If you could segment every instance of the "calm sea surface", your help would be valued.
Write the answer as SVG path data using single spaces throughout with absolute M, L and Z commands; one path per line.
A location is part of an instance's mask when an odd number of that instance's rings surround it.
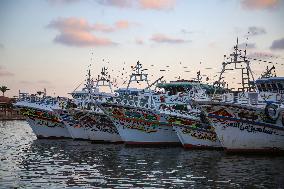
M 221 151 L 203 151 L 199 150 L 191 151 L 178 147 L 172 148 L 130 148 L 120 144 L 93 144 L 87 141 L 59 140 L 55 140 L 37 139 L 25 121 L 11 121 L 7 122 L 0 122 L 0 188 L 60 188 L 64 187 L 77 188 L 93 188 L 97 187 L 108 188 L 216 188 L 284 188 L 284 157 L 252 156 L 238 156 L 226 155 Z

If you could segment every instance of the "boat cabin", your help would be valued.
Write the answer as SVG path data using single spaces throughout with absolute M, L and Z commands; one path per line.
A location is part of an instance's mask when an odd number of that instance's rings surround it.
M 280 93 L 284 93 L 284 77 L 270 77 L 268 78 L 262 78 L 255 81 L 256 86 L 259 92 L 267 92 Z
M 131 88 L 120 88 L 114 91 L 120 95 L 131 95 L 135 96 L 139 95 L 143 93 L 150 93 L 150 90 L 149 89 L 145 89 Z
M 171 81 L 168 83 L 158 83 L 156 86 L 159 88 L 163 89 L 168 92 L 169 95 L 176 95 L 179 93 L 185 93 L 189 92 L 192 88 L 200 86 L 200 88 L 205 89 L 206 93 L 209 94 L 213 94 L 216 88 L 214 87 L 212 86 L 214 85 L 203 84 L 197 81 L 193 80 L 178 80 L 176 81 Z M 217 88 L 217 92 L 224 92 L 224 89 L 220 88 Z
M 80 91 L 74 91 L 70 93 L 69 94 L 75 99 L 81 99 L 86 98 L 89 94 L 89 90 L 90 89 L 84 88 Z M 92 88 L 91 90 L 93 91 L 91 92 L 92 94 L 97 93 L 99 93 L 99 89 L 97 88 Z

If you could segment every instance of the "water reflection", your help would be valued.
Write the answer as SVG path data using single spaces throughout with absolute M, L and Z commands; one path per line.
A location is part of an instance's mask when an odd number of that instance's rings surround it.
M 255 187 L 264 187 L 280 188 L 284 186 L 284 157 L 246 156 L 227 156 L 221 151 L 187 151 L 180 148 L 130 148 L 120 144 L 93 144 L 87 141 L 59 140 L 37 140 L 28 126 L 25 122 L 1 122 L 0 129 L 1 149 L 0 184 L 3 188 L 12 187 L 29 187 L 33 188 L 42 187 L 46 188 L 73 187 L 82 187 L 86 188 L 101 187 L 115 188 L 144 187 L 167 188 L 178 188 L 182 187 L 189 188 L 213 187 L 232 188 Z

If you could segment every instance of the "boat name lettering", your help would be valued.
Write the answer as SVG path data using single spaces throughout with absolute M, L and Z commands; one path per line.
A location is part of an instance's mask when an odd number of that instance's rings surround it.
M 239 128 L 241 131 L 246 130 L 247 132 L 251 132 L 255 133 L 257 132 L 269 134 L 275 134 L 277 133 L 272 130 L 274 129 L 268 129 L 265 127 L 257 127 L 252 125 L 246 124 L 239 122 L 229 122 L 225 124 L 227 125 L 227 126 Z

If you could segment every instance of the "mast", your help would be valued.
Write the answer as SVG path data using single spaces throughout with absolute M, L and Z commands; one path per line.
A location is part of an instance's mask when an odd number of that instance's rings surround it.
M 218 86 L 216 87 L 224 87 L 225 83 L 221 81 L 223 79 L 223 75 L 225 71 L 237 69 L 235 70 L 241 70 L 242 82 L 241 81 L 242 87 L 237 89 L 240 91 L 252 91 L 254 88 L 254 84 L 253 86 L 254 81 L 254 77 L 250 66 L 250 62 L 247 57 L 246 54 L 246 48 L 244 51 L 239 49 L 238 44 L 238 39 L 237 37 L 237 42 L 235 46 L 234 47 L 234 52 L 230 54 L 230 56 L 226 59 L 229 61 L 225 61 L 226 55 L 224 55 L 224 60 L 222 64 L 222 69 L 219 76 L 218 81 L 217 80 L 214 84 Z M 230 65 L 233 64 L 235 68 L 231 69 L 227 68 L 228 65 Z M 241 52 L 243 51 L 244 53 Z
M 113 93 L 112 86 L 112 84 L 110 80 L 111 76 L 108 73 L 108 68 L 104 67 L 103 67 L 101 71 L 101 73 L 96 80 L 96 88 L 101 86 L 105 86 L 109 88 L 111 92 L 112 93 Z
M 200 70 L 197 72 L 196 82 L 201 83 L 202 78 Z
M 85 85 L 87 89 L 89 94 L 89 99 L 91 97 L 92 93 L 93 83 L 91 77 L 91 70 L 90 69 L 91 65 L 88 66 L 87 75 L 86 84 Z
M 138 84 L 141 81 L 146 81 L 147 85 L 146 89 L 147 88 L 150 88 L 148 77 L 148 74 L 142 72 L 148 69 L 142 69 L 142 64 L 138 61 L 136 65 L 133 67 L 131 68 L 133 68 L 133 72 L 130 76 L 130 78 L 127 86 L 127 90 L 128 90 L 131 82 L 135 82 L 135 80 Z

